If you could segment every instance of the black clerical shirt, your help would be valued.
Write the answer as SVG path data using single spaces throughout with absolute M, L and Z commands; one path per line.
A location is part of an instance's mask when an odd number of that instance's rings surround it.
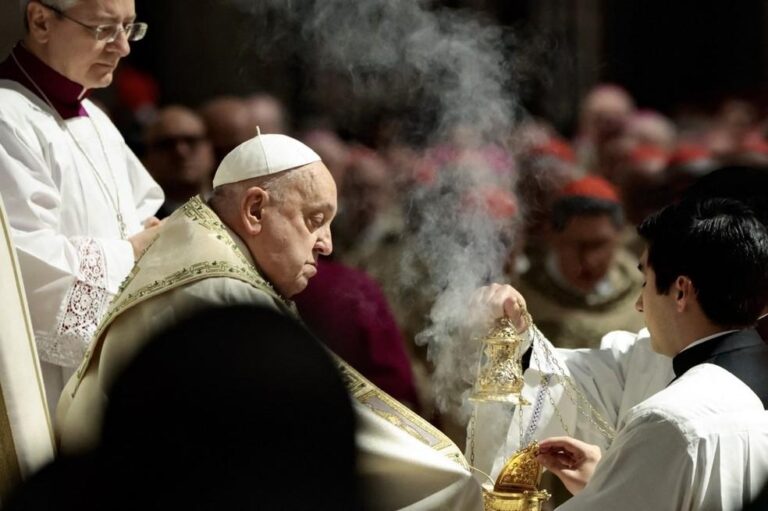
M 758 332 L 764 341 L 768 344 L 768 314 L 760 319 L 758 321 L 756 328 Z
M 699 364 L 710 363 L 718 366 L 728 371 L 743 382 L 762 400 L 764 408 L 768 410 L 768 345 L 763 340 L 755 329 L 747 329 L 738 331 L 727 333 L 687 349 L 677 354 L 673 359 L 673 368 L 677 379 L 689 369 Z

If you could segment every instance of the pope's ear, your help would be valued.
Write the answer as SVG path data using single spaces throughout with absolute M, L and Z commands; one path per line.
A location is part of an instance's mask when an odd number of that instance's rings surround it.
M 261 232 L 262 226 L 262 220 L 263 210 L 267 203 L 268 199 L 268 194 L 262 187 L 254 186 L 246 190 L 242 197 L 240 212 L 243 226 L 247 234 L 252 235 L 257 235 Z
M 39 43 L 47 43 L 50 37 L 50 26 L 53 14 L 55 13 L 38 2 L 29 2 L 26 9 L 26 19 L 27 19 L 29 35 Z

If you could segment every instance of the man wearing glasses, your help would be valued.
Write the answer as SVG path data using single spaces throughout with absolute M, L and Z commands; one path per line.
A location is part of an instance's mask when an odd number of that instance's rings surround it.
M 199 194 L 204 194 L 210 191 L 215 165 L 213 146 L 207 135 L 206 126 L 202 118 L 195 111 L 180 105 L 169 105 L 159 110 L 156 119 L 147 125 L 144 138 L 146 149 L 142 160 L 149 172 L 162 188 L 166 197 L 166 201 L 157 213 L 157 218 L 165 218 L 193 196 Z
M 153 216 L 163 200 L 162 191 L 128 147 L 108 117 L 86 98 L 92 89 L 109 86 L 119 61 L 130 52 L 130 43 L 144 38 L 148 25 L 136 21 L 134 0 L 22 0 L 26 34 L 0 66 L 0 193 L 8 213 L 11 232 L 19 260 L 43 372 L 49 406 L 54 408 L 64 384 L 80 361 L 110 299 L 155 234 L 158 222 Z

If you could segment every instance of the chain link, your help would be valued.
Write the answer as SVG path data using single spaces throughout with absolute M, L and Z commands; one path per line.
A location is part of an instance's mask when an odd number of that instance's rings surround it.
M 535 356 L 535 348 L 537 344 L 541 347 L 549 365 L 555 369 L 554 374 L 559 379 L 568 398 L 576 407 L 578 412 L 584 417 L 611 443 L 615 437 L 615 429 L 592 405 L 588 398 L 582 393 L 565 372 L 555 356 L 539 335 L 538 330 L 534 328 L 532 347 Z M 563 420 L 553 402 L 553 406 L 562 424 Z M 549 399 L 553 401 L 551 394 Z
M 558 418 L 564 432 L 569 436 L 573 436 L 573 434 L 566 425 L 564 420 L 559 410 L 549 389 L 548 382 L 545 381 L 545 376 L 542 376 L 540 385 L 545 385 L 545 393 L 548 400 L 552 406 L 555 413 Z M 542 365 L 534 346 L 532 346 L 532 356 L 537 365 L 541 367 Z

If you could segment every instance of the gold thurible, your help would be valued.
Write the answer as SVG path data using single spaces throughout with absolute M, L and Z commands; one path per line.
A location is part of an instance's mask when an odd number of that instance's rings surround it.
M 493 487 L 483 486 L 484 511 L 540 511 L 544 503 L 549 500 L 550 494 L 545 490 L 538 490 L 543 469 L 536 459 L 539 449 L 536 442 L 514 453 L 507 462 L 499 474 Z
M 523 348 L 526 341 L 509 318 L 504 317 L 497 320 L 494 326 L 482 341 L 483 345 L 476 381 L 470 399 L 476 404 L 486 402 L 500 402 L 523 406 L 531 404 L 521 395 L 524 385 L 524 375 L 522 365 Z M 484 510 L 489 511 L 540 511 L 542 506 L 550 497 L 547 491 L 538 489 L 542 472 L 542 468 L 536 459 L 538 452 L 538 444 L 534 443 L 517 451 L 511 456 L 499 474 L 493 486 L 483 484 Z M 532 326 L 532 318 L 522 307 L 527 329 Z M 472 461 L 474 463 L 474 438 L 469 438 Z M 470 437 L 474 436 L 473 423 L 470 428 Z M 521 423 L 521 441 L 523 436 Z
M 498 318 L 494 326 L 482 341 L 483 345 L 477 377 L 473 391 L 468 399 L 478 402 L 499 402 L 512 403 L 518 405 L 530 405 L 522 396 L 524 381 L 522 362 L 524 339 L 508 317 Z

